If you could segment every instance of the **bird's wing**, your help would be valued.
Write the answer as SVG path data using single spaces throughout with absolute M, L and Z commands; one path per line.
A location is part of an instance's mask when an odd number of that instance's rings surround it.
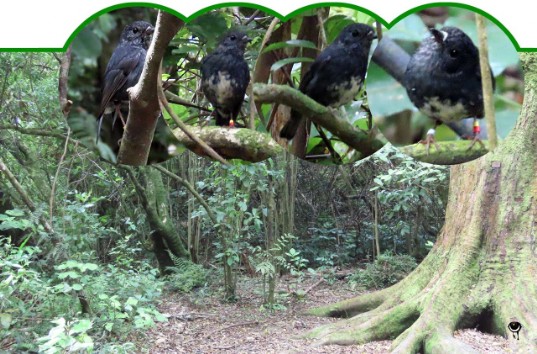
M 323 68 L 331 61 L 332 57 L 330 54 L 326 55 L 324 51 L 313 63 L 310 67 L 308 71 L 304 76 L 301 81 L 299 86 L 299 90 L 307 94 L 309 90 L 308 87 L 313 83 L 314 85 L 318 74 L 324 70 Z
M 115 54 L 119 53 L 123 54 L 121 50 L 116 49 L 108 64 L 104 80 L 104 89 L 103 87 L 100 109 L 101 115 L 108 104 L 121 87 L 126 83 L 130 75 L 135 69 L 144 53 L 142 50 L 136 50 L 128 51 L 121 56 Z

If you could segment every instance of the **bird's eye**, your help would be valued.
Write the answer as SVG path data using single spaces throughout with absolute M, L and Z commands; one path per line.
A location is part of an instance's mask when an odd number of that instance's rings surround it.
M 133 28 L 133 33 L 136 33 L 134 34 L 138 33 L 139 29 L 136 27 Z
M 358 37 L 359 35 L 359 31 L 358 30 L 354 30 L 353 32 L 352 30 L 352 36 L 354 37 Z
M 459 54 L 457 50 L 456 49 L 452 49 L 449 54 L 451 54 L 449 55 L 453 58 L 456 58 L 458 55 Z
M 235 35 L 231 35 L 230 38 L 230 39 L 234 41 L 235 39 L 236 41 L 236 36 Z

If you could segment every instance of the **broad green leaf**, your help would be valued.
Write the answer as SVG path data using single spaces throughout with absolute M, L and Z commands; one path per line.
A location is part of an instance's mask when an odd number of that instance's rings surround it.
M 70 329 L 69 334 L 80 333 L 84 333 L 88 331 L 92 326 L 92 324 L 91 320 L 85 319 L 81 319 L 74 323 L 71 327 L 71 331 Z
M 312 42 L 307 40 L 303 40 L 293 39 L 295 40 L 290 40 L 283 42 L 279 42 L 273 43 L 266 47 L 265 48 L 262 52 L 263 53 L 283 48 L 294 47 L 303 47 L 313 49 L 317 49 L 316 45 Z
M 10 314 L 6 313 L 0 313 L 0 324 L 1 324 L 3 328 L 7 329 L 9 328 L 12 321 L 12 317 Z
M 304 62 L 312 62 L 315 60 L 314 59 L 307 57 L 293 57 L 291 58 L 286 58 L 278 61 L 274 63 L 271 67 L 270 71 L 275 71 L 286 65 Z

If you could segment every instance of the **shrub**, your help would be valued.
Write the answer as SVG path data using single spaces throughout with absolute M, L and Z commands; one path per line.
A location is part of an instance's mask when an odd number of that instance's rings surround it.
M 178 258 L 174 258 L 174 262 L 175 266 L 167 268 L 173 273 L 167 276 L 168 288 L 172 291 L 187 293 L 198 287 L 204 286 L 207 281 L 207 270 L 201 265 L 193 263 L 189 261 Z
M 368 289 L 378 289 L 390 286 L 396 283 L 405 277 L 405 276 L 418 266 L 414 258 L 408 255 L 394 255 L 390 252 L 385 252 L 378 257 L 373 263 L 369 263 L 365 269 L 357 270 L 350 278 L 350 282 L 353 287 L 362 287 Z

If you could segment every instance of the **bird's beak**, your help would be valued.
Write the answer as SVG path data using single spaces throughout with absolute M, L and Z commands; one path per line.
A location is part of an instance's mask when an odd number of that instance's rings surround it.
M 242 41 L 245 43 L 250 43 L 252 39 L 250 38 L 246 35 L 242 37 Z
M 372 40 L 377 39 L 378 37 L 375 31 L 371 31 L 369 32 L 368 33 L 368 37 Z

